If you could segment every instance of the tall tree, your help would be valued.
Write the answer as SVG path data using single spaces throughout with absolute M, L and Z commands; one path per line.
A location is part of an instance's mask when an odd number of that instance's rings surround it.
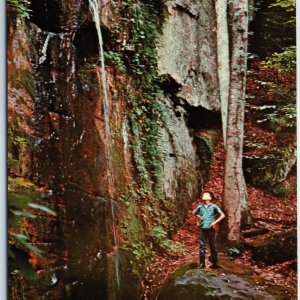
M 231 0 L 228 6 L 230 25 L 229 27 L 231 40 L 230 43 L 230 78 L 227 119 L 226 146 L 224 192 L 224 207 L 227 217 L 227 237 L 230 242 L 239 242 L 240 238 L 240 231 L 242 210 L 247 208 L 247 195 L 242 166 L 243 141 L 244 129 L 244 116 L 245 94 L 246 82 L 247 60 L 248 28 L 248 0 Z
M 223 128 L 223 133 L 224 145 L 226 145 L 227 120 L 228 102 L 229 87 L 230 77 L 230 72 L 229 49 L 228 25 L 227 18 L 227 0 L 216 0 L 215 5 L 217 20 L 217 54 L 218 70 L 219 88 L 220 92 L 221 112 Z

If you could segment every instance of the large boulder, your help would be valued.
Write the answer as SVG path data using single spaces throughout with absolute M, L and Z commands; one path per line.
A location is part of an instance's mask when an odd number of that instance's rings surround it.
M 159 292 L 158 299 L 161 300 L 180 300 L 231 299 L 290 299 L 290 296 L 285 294 L 285 293 L 276 287 L 268 288 L 269 291 L 264 290 L 263 287 L 257 286 L 251 282 L 249 275 L 244 274 L 240 274 L 240 268 L 238 268 L 239 272 L 236 274 L 228 269 L 223 269 L 214 271 L 210 270 L 204 270 L 198 269 L 196 264 L 191 263 L 180 267 L 165 281 L 165 282 Z M 232 268 L 233 263 L 231 265 Z
M 263 156 L 245 156 L 243 161 L 244 167 L 245 177 L 248 182 L 255 186 L 269 189 L 271 191 L 276 188 L 278 184 L 282 183 L 287 177 L 296 162 L 297 156 L 296 148 L 291 146 L 286 148 L 277 148 L 267 153 Z
M 297 232 L 295 228 L 290 230 L 281 232 L 272 233 L 257 237 L 257 238 L 246 241 L 246 245 L 250 248 L 253 254 L 253 259 L 260 261 L 270 264 L 278 263 L 294 259 L 297 257 Z M 276 251 L 273 250 L 276 249 Z

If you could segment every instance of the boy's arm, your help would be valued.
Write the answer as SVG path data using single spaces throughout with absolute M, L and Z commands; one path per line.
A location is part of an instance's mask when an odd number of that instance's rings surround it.
M 223 212 L 220 217 L 211 224 L 211 226 L 214 226 L 215 225 L 223 219 L 225 218 L 225 214 Z
M 200 225 L 201 216 L 200 215 L 200 204 L 198 207 L 194 209 L 194 215 L 198 215 L 197 227 L 198 226 Z
M 200 209 L 200 204 L 199 206 L 195 208 L 193 212 L 194 214 L 195 215 L 199 213 Z
M 211 225 L 214 229 L 215 227 L 215 225 L 221 221 L 221 220 L 225 218 L 225 215 L 221 209 L 216 205 L 217 212 L 220 214 L 219 218 L 212 223 Z

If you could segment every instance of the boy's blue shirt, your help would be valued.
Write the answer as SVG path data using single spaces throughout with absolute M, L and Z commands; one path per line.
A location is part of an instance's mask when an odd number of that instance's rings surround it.
M 194 214 L 200 214 L 201 221 L 200 226 L 202 228 L 211 228 L 211 224 L 215 221 L 215 213 L 223 214 L 222 210 L 215 204 L 211 203 L 207 206 L 206 208 L 204 204 L 200 204 L 194 211 Z

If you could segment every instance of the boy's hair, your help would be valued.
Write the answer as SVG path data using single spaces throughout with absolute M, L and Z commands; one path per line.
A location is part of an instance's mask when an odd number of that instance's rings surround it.
M 214 194 L 210 191 L 205 191 L 201 194 L 204 195 L 206 193 L 210 194 L 211 200 L 212 202 L 215 198 Z

